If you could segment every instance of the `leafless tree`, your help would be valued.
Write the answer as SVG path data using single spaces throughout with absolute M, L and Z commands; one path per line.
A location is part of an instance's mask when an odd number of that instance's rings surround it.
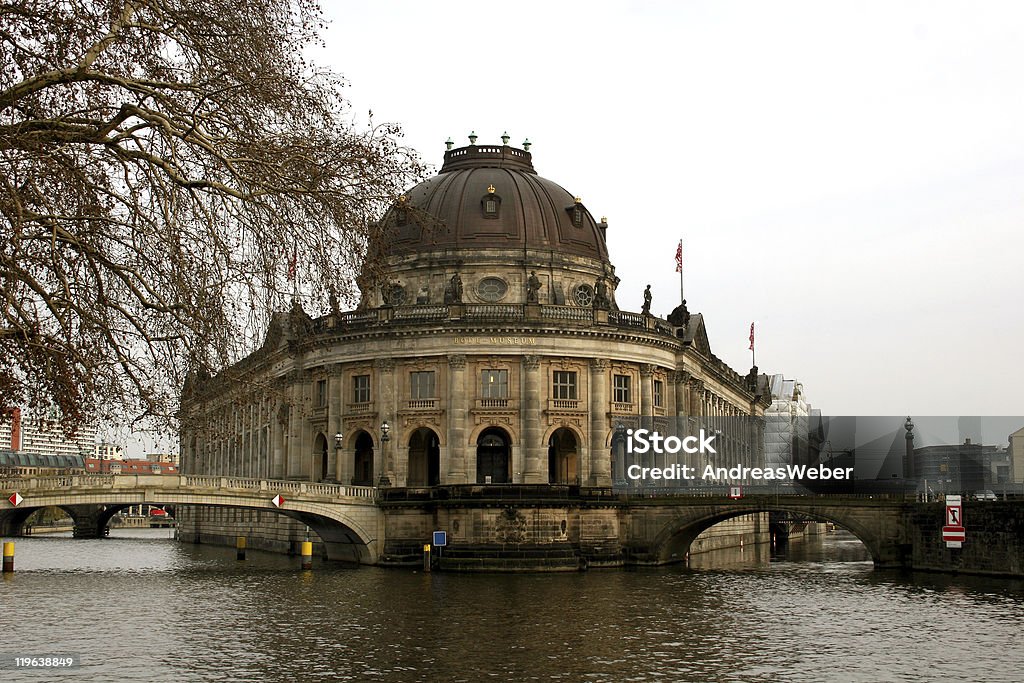
M 297 280 L 313 305 L 325 308 L 330 295 L 353 302 L 351 279 L 365 251 L 368 226 L 422 171 L 415 156 L 401 145 L 395 125 L 356 125 L 341 92 L 343 80 L 308 63 L 302 55 L 323 27 L 319 6 L 309 0 L 19 0 L 0 3 L 0 284 L 0 411 L 11 404 L 58 410 L 66 426 L 120 412 L 136 419 L 172 417 L 186 371 L 216 372 L 254 347 L 273 307 L 281 308 Z

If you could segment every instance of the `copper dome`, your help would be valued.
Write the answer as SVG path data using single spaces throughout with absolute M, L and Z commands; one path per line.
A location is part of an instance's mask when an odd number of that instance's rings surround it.
M 399 255 L 439 250 L 525 249 L 555 252 L 607 261 L 604 226 L 598 225 L 580 201 L 559 185 L 536 174 L 530 152 L 505 145 L 496 146 L 473 145 L 447 151 L 439 174 L 413 187 L 389 215 L 385 253 Z

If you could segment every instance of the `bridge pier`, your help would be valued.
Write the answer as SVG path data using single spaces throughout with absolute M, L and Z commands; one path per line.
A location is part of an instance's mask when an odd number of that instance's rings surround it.
M 61 507 L 69 513 L 74 522 L 73 537 L 87 539 L 101 538 L 107 535 L 107 523 L 114 512 L 105 513 L 107 506 L 99 505 L 69 505 Z

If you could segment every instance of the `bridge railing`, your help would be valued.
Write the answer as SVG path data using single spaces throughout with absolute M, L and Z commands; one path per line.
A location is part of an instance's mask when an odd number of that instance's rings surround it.
M 77 489 L 142 489 L 147 488 L 170 489 L 210 489 L 320 496 L 336 498 L 350 497 L 371 500 L 377 498 L 377 488 L 370 486 L 355 486 L 327 483 L 195 475 L 129 475 L 87 474 L 18 478 L 17 488 L 26 491 L 35 490 L 39 491 Z M 9 483 L 15 480 L 4 480 Z

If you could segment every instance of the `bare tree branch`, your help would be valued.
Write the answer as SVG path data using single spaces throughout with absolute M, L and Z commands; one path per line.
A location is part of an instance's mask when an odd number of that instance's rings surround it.
M 18 0 L 0 3 L 0 399 L 0 410 L 13 405 L 58 409 L 67 427 L 112 415 L 173 420 L 182 383 L 188 371 L 215 374 L 255 348 L 273 310 L 284 308 L 294 285 L 287 278 L 292 257 L 309 306 L 326 309 L 330 293 L 354 302 L 353 278 L 365 254 L 368 227 L 422 171 L 416 156 L 400 144 L 401 131 L 394 125 L 356 127 L 340 91 L 342 79 L 306 63 L 301 55 L 323 26 L 319 8 L 312 0 L 64 0 L 55 4 Z

